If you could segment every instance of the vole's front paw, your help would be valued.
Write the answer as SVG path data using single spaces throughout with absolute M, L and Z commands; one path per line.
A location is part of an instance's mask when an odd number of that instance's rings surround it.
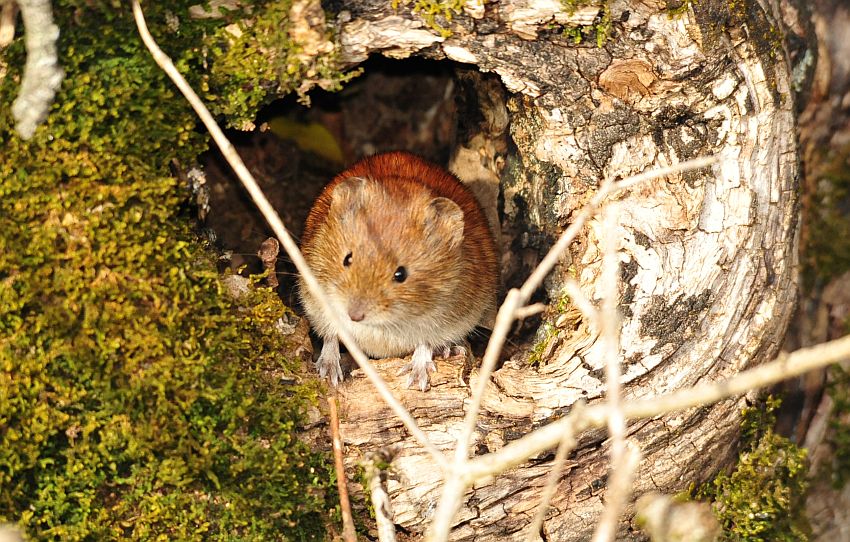
M 336 387 L 343 381 L 343 375 L 339 361 L 340 361 L 339 355 L 335 360 L 331 360 L 320 358 L 317 360 L 316 365 L 320 377 L 327 378 L 331 385 Z
M 320 377 L 328 379 L 332 386 L 337 386 L 343 381 L 343 375 L 340 363 L 341 356 L 340 355 L 338 341 L 335 337 L 334 339 L 325 339 L 323 345 L 321 352 L 315 364 Z
M 428 390 L 430 386 L 430 377 L 429 373 L 436 371 L 436 366 L 432 357 L 432 352 L 430 348 L 424 345 L 418 345 L 414 352 L 410 363 L 405 365 L 398 374 L 403 374 L 408 373 L 407 386 L 409 388 L 417 387 L 423 392 Z

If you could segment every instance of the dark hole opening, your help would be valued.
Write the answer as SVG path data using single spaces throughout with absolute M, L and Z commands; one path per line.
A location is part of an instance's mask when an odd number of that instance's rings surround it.
M 501 235 L 501 195 L 498 180 L 508 155 L 515 151 L 509 139 L 506 104 L 508 95 L 498 78 L 451 62 L 420 59 L 394 60 L 376 57 L 362 64 L 363 74 L 337 93 L 318 91 L 310 93 L 310 108 L 289 97 L 271 103 L 258 114 L 253 132 L 230 131 L 229 137 L 295 238 L 299 239 L 306 216 L 316 196 L 333 176 L 364 156 L 391 150 L 408 150 L 449 169 L 462 146 L 482 155 L 482 161 L 487 161 L 482 145 L 490 150 L 491 183 L 489 201 L 484 201 L 473 186 L 486 212 L 488 207 L 496 227 L 496 240 L 505 261 L 510 261 L 513 241 Z M 215 235 L 219 247 L 230 255 L 226 265 L 247 275 L 263 272 L 257 253 L 261 243 L 273 234 L 217 150 L 208 152 L 203 159 L 212 207 L 205 224 Z M 286 304 L 300 311 L 295 290 L 295 269 L 281 250 L 276 270 L 280 285 L 277 290 Z M 504 356 L 520 347 L 539 321 L 531 320 L 522 325 L 523 332 L 514 336 Z M 470 339 L 477 354 L 481 353 L 488 333 L 474 333 Z M 516 278 L 503 276 L 503 282 L 513 287 Z M 512 236 L 516 227 L 507 227 L 504 232 Z M 465 182 L 471 180 L 455 170 Z

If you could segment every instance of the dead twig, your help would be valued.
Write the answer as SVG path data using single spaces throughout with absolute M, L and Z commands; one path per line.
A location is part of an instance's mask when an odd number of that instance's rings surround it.
M 554 460 L 551 468 L 547 475 L 546 484 L 541 494 L 541 501 L 538 506 L 533 520 L 529 527 L 526 539 L 527 542 L 537 542 L 541 538 L 539 534 L 541 530 L 553 495 L 558 482 L 561 478 L 568 454 L 574 449 L 576 442 L 573 434 L 565 433 L 558 446 Z M 578 403 L 573 409 L 574 412 L 579 411 L 584 407 L 584 403 Z
M 476 426 L 480 407 L 487 384 L 512 326 L 514 316 L 525 304 L 559 260 L 561 256 L 589 218 L 595 214 L 601 204 L 611 195 L 640 183 L 656 178 L 709 166 L 717 162 L 717 157 L 702 157 L 672 166 L 653 170 L 630 177 L 622 181 L 604 183 L 588 204 L 579 211 L 573 221 L 519 289 L 510 289 L 496 316 L 496 321 L 478 373 L 477 379 L 465 417 L 462 430 L 456 445 L 454 459 L 451 465 L 433 521 L 428 532 L 428 541 L 445 541 L 451 529 L 451 523 L 460 506 L 463 494 L 468 487 L 466 481 L 470 442 Z
M 670 496 L 657 493 L 649 493 L 641 496 L 636 503 L 636 518 L 642 526 L 642 530 L 648 534 L 653 542 L 716 542 L 721 532 L 721 528 L 711 509 L 710 503 L 694 501 L 682 502 Z
M 743 394 L 751 390 L 769 386 L 783 380 L 798 376 L 811 370 L 850 360 L 850 335 L 842 338 L 781 355 L 774 361 L 740 373 L 723 381 L 698 385 L 667 394 L 638 400 L 622 402 L 623 415 L 627 419 L 650 418 L 690 408 L 708 405 L 729 397 Z M 608 403 L 600 403 L 578 410 L 574 409 L 564 417 L 509 443 L 497 451 L 470 460 L 460 475 L 470 484 L 524 463 L 527 459 L 554 447 L 566 434 L 575 435 L 587 429 L 606 425 L 610 410 Z
M 593 537 L 591 542 L 604 542 L 613 540 L 616 534 L 620 516 L 628 501 L 631 492 L 634 476 L 641 457 L 639 449 L 632 442 L 624 441 L 622 454 L 618 459 L 618 463 L 611 465 L 608 487 L 605 496 L 605 506 L 596 527 Z
M 606 206 L 602 217 L 603 231 L 603 265 L 601 281 L 603 296 L 601 319 L 601 337 L 606 365 L 606 397 L 609 408 L 607 426 L 611 443 L 610 452 L 610 483 L 606 498 L 606 505 L 591 542 L 609 542 L 615 536 L 618 518 L 629 494 L 632 476 L 636 463 L 633 467 L 630 462 L 635 459 L 637 451 L 627 454 L 625 436 L 626 423 L 621 407 L 620 359 L 620 318 L 617 307 L 618 301 L 618 282 L 619 264 L 618 257 L 619 243 L 617 228 L 619 213 L 617 203 Z
M 540 313 L 546 310 L 546 305 L 542 303 L 537 303 L 519 308 L 514 315 L 515 320 L 522 320 Z
M 332 308 L 326 296 L 293 239 L 230 141 L 226 137 L 206 107 L 166 54 L 159 48 L 148 29 L 138 0 L 132 0 L 133 13 L 141 37 L 155 61 L 171 79 L 196 112 L 225 158 L 238 177 L 294 264 L 311 293 L 315 296 L 333 324 L 339 331 L 339 337 L 353 358 L 375 387 L 377 391 L 419 443 L 424 447 L 444 472 L 448 469 L 448 461 L 416 423 L 412 416 L 392 393 L 387 385 L 341 323 L 340 318 Z
M 369 484 L 369 488 L 375 514 L 379 542 L 395 542 L 396 538 L 395 526 L 393 522 L 393 515 L 389 495 L 385 486 L 385 473 L 389 465 L 401 449 L 401 445 L 393 445 L 367 454 L 363 463 L 366 478 Z
M 27 140 L 33 136 L 36 129 L 46 118 L 56 93 L 60 87 L 65 74 L 59 64 L 56 43 L 59 36 L 59 28 L 53 23 L 51 0 L 17 0 L 25 30 L 24 36 L 27 53 L 27 57 L 19 94 L 12 106 L 12 114 L 16 121 L 16 130 L 22 139 Z
M 353 520 L 347 486 L 343 456 L 344 447 L 340 433 L 340 428 L 337 405 L 337 393 L 335 392 L 328 398 L 329 416 L 329 422 L 331 434 L 335 468 L 337 477 L 337 483 L 343 526 L 342 538 L 346 542 L 356 542 L 356 532 Z
M 15 24 L 18 12 L 18 6 L 16 2 L 11 0 L 6 0 L 0 3 L 0 48 L 4 48 L 13 42 L 15 34 Z

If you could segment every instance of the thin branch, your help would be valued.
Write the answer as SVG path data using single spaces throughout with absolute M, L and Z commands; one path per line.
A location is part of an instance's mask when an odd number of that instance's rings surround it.
M 636 511 L 635 519 L 642 527 L 642 531 L 648 535 L 652 541 L 701 542 L 717 542 L 721 533 L 721 528 L 712 511 L 710 503 L 694 501 L 681 502 L 677 497 L 653 492 L 642 495 L 635 503 Z
M 342 537 L 345 542 L 356 542 L 356 532 L 353 520 L 349 498 L 343 458 L 343 444 L 340 432 L 340 428 L 337 406 L 337 394 L 335 390 L 328 399 L 329 413 L 329 420 L 337 482 L 343 526 Z
M 24 542 L 24 534 L 17 526 L 9 524 L 0 524 L 0 542 Z
M 391 408 L 414 437 L 431 455 L 444 472 L 448 469 L 448 461 L 418 426 L 411 415 L 392 393 L 387 385 L 341 323 L 339 316 L 330 305 L 326 296 L 279 216 L 268 200 L 236 151 L 203 103 L 176 68 L 171 60 L 156 44 L 147 27 L 138 0 L 132 0 L 132 8 L 141 37 L 156 62 L 166 73 L 186 98 L 202 121 L 224 156 L 246 189 L 301 275 L 309 290 L 318 301 L 322 308 L 338 331 L 339 336 L 351 355 L 375 387 L 383 399 Z
M 614 539 L 616 534 L 620 515 L 627 502 L 630 495 L 635 472 L 639 463 L 641 455 L 639 449 L 630 442 L 624 444 L 622 456 L 618 465 L 612 467 L 607 491 L 605 496 L 606 504 L 598 523 L 591 542 L 606 542 Z
M 561 255 L 580 231 L 589 217 L 593 215 L 606 198 L 624 189 L 652 179 L 712 165 L 719 160 L 715 157 L 702 157 L 672 166 L 653 170 L 630 177 L 622 181 L 604 183 L 588 204 L 579 211 L 573 221 L 524 283 L 520 289 L 511 289 L 497 314 L 495 325 L 484 355 L 470 403 L 464 419 L 463 428 L 456 444 L 455 455 L 428 536 L 428 540 L 441 541 L 447 539 L 454 516 L 460 507 L 461 495 L 467 488 L 456 482 L 465 476 L 470 444 L 476 425 L 481 403 L 491 374 L 495 367 L 516 313 L 527 301 L 560 259 Z
M 471 486 L 471 480 L 463 478 L 459 470 L 444 477 L 444 483 L 442 493 L 432 522 L 426 532 L 425 542 L 442 542 L 448 539 L 454 517 L 461 505 L 465 491 Z M 469 461 L 465 458 L 461 467 L 468 465 Z
M 461 504 L 463 493 L 468 487 L 462 480 L 460 476 L 468 461 L 468 448 L 476 423 L 478 410 L 490 375 L 513 323 L 513 318 L 520 306 L 520 291 L 514 288 L 510 290 L 498 312 L 490 340 L 487 345 L 475 389 L 471 398 L 471 404 L 465 418 L 463 430 L 456 444 L 454 462 L 451 466 L 451 471 L 445 476 L 442 494 L 427 535 L 427 540 L 442 541 L 448 538 L 453 519 Z
M 698 158 L 667 167 L 655 169 L 629 177 L 621 181 L 604 183 L 600 189 L 593 197 L 576 215 L 570 224 L 525 282 L 521 288 L 523 301 L 528 300 L 545 278 L 558 262 L 561 256 L 575 237 L 581 230 L 588 219 L 595 214 L 599 206 L 609 197 L 621 191 L 647 181 L 669 175 L 703 168 L 718 163 L 718 157 L 711 156 Z
M 602 219 L 603 229 L 603 269 L 600 281 L 603 295 L 601 322 L 601 337 L 605 362 L 607 391 L 606 396 L 610 412 L 607 423 L 608 430 L 611 442 L 609 476 L 611 481 L 601 522 L 597 526 L 592 542 L 609 542 L 616 532 L 616 524 L 629 491 L 632 471 L 627 466 L 625 435 L 625 420 L 621 407 L 620 356 L 620 319 L 618 311 L 618 274 L 619 270 L 617 226 L 619 213 L 617 204 L 611 204 L 605 208 Z
M 715 157 L 702 157 L 675 165 L 650 171 L 630 177 L 622 181 L 605 183 L 586 206 L 580 210 L 573 221 L 524 283 L 519 290 L 511 289 L 498 312 L 495 326 L 486 350 L 479 373 L 477 386 L 472 396 L 472 401 L 465 417 L 463 431 L 458 441 L 455 457 L 456 466 L 459 458 L 467 458 L 469 445 L 473 433 L 484 392 L 491 373 L 497 361 L 512 322 L 512 317 L 540 285 L 545 277 L 555 266 L 563 253 L 582 228 L 590 216 L 594 214 L 602 202 L 608 197 L 624 189 L 646 181 L 676 173 L 702 168 L 714 164 L 719 160 Z M 500 330 L 500 319 L 502 326 Z
M 573 435 L 569 433 L 565 433 L 558 446 L 554 460 L 551 468 L 547 475 L 546 484 L 541 494 L 541 500 L 531 524 L 528 529 L 527 533 L 526 542 L 537 542 L 540 538 L 540 532 L 553 495 L 558 482 L 562 475 L 567 456 L 575 448 L 576 440 Z M 579 403 L 572 409 L 575 411 L 582 409 L 585 404 Z
M 542 303 L 536 303 L 534 304 L 519 308 L 515 313 L 514 316 L 515 319 L 520 320 L 533 316 L 542 312 L 546 310 L 546 305 Z
M 562 287 L 569 297 L 569 302 L 577 308 L 591 323 L 596 328 L 597 332 L 601 332 L 600 315 L 596 307 L 585 295 L 581 289 L 578 281 L 571 277 L 563 277 Z
M 772 362 L 748 370 L 720 382 L 702 384 L 663 395 L 644 399 L 624 402 L 621 406 L 626 419 L 650 418 L 689 408 L 707 405 L 791 378 L 822 367 L 850 360 L 850 335 L 845 337 L 782 355 Z M 567 434 L 575 435 L 591 427 L 601 427 L 605 425 L 610 414 L 610 406 L 604 402 L 578 410 L 574 409 L 564 417 L 536 430 L 492 453 L 475 458 L 466 464 L 462 475 L 467 485 L 524 463 L 527 459 L 552 448 Z
M 366 478 L 368 482 L 375 516 L 379 542 L 395 542 L 396 538 L 395 526 L 393 522 L 393 516 L 390 499 L 385 486 L 384 471 L 401 449 L 400 445 L 390 446 L 374 452 L 368 452 L 363 463 Z
M 4 48 L 14 41 L 15 31 L 15 25 L 18 12 L 18 6 L 16 2 L 11 0 L 6 0 L 0 3 L 0 49 Z
M 50 0 L 17 0 L 25 29 L 25 41 L 27 57 L 19 94 L 12 106 L 12 114 L 16 121 L 16 129 L 22 139 L 27 140 L 31 138 L 39 124 L 45 120 L 56 93 L 59 89 L 64 76 L 63 71 L 59 65 L 56 44 L 59 34 L 59 28 L 54 24 Z

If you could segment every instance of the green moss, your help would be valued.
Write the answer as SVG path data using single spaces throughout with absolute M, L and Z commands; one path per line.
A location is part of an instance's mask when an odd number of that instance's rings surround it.
M 742 28 L 746 28 L 750 43 L 754 46 L 759 56 L 769 56 L 771 60 L 783 55 L 784 37 L 780 29 L 773 25 L 762 7 L 761 3 L 756 0 L 729 0 L 726 4 L 728 17 L 725 21 L 723 32 L 732 32 L 734 36 Z M 772 90 L 776 93 L 775 82 L 769 81 Z
M 373 524 L 376 517 L 374 505 L 371 497 L 370 480 L 366 465 L 361 462 L 356 467 L 353 479 L 363 489 L 363 500 L 360 504 L 364 507 L 366 514 L 360 513 L 353 513 L 356 529 L 361 535 L 366 536 L 370 526 L 369 524 Z M 383 468 L 388 468 L 388 465 Z
M 213 63 L 203 86 L 212 90 L 206 96 L 216 113 L 224 114 L 232 124 L 239 126 L 252 121 L 258 108 L 279 95 L 296 93 L 302 102 L 309 103 L 307 92 L 315 86 L 331 91 L 339 90 L 343 83 L 358 75 L 360 71 L 345 73 L 340 72 L 338 56 L 339 47 L 331 30 L 323 24 L 311 27 L 301 20 L 296 33 L 290 15 L 294 0 L 285 0 L 278 2 L 267 1 L 251 4 L 251 18 L 241 12 L 236 24 L 238 32 L 224 27 L 217 28 L 210 38 L 209 60 Z M 309 15 L 321 18 L 321 11 Z M 310 41 L 300 43 L 294 36 Z M 316 55 L 316 48 L 327 52 Z
M 557 330 L 555 326 L 548 322 L 544 322 L 537 331 L 537 339 L 532 347 L 531 347 L 528 359 L 529 365 L 538 365 L 544 362 L 543 356 L 552 340 L 554 340 L 557 335 Z
M 696 0 L 667 0 L 667 7 L 666 11 L 669 17 L 675 17 L 680 16 L 688 12 L 690 7 Z
M 564 313 L 571 305 L 571 299 L 569 295 L 565 291 L 555 302 L 554 307 L 556 311 L 560 314 Z
M 833 278 L 839 276 L 850 269 L 850 218 L 847 210 L 850 203 L 850 170 L 847 159 L 850 154 L 850 146 L 839 151 L 816 158 L 813 162 L 827 165 L 813 174 L 814 180 L 805 207 L 808 226 L 803 237 L 803 284 L 806 289 L 810 289 L 817 285 L 823 285 Z
M 528 361 L 529 365 L 538 365 L 545 361 L 542 356 L 549 348 L 550 343 L 558 337 L 560 329 L 567 327 L 574 327 L 582 317 L 572 304 L 570 295 L 566 291 L 562 291 L 550 304 L 550 310 L 554 312 L 547 316 L 537 331 L 537 338 L 530 350 Z M 571 265 L 566 271 L 571 277 L 575 278 L 577 274 L 576 267 Z
M 236 303 L 223 291 L 214 257 L 198 243 L 181 211 L 187 196 L 167 171 L 172 160 L 190 164 L 207 145 L 207 137 L 196 130 L 195 116 L 142 47 L 128 10 L 94 2 L 58 2 L 55 15 L 62 32 L 59 45 L 66 77 L 47 121 L 27 143 L 16 137 L 9 107 L 17 92 L 24 55 L 20 38 L 1 53 L 10 72 L 0 81 L 0 488 L 0 522 L 18 522 L 34 540 L 321 540 L 331 487 L 324 459 L 296 439 L 296 426 L 317 392 L 315 386 L 288 384 L 278 376 L 298 369 L 276 324 L 288 311 L 271 292 L 259 289 Z M 197 54 L 212 27 L 226 22 L 192 22 L 184 15 L 189 3 L 169 7 L 184 24 L 179 33 L 165 33 L 165 10 L 147 4 L 149 23 L 168 50 L 196 81 L 203 77 Z
M 574 13 L 577 9 L 588 6 L 599 6 L 599 12 L 593 23 L 588 25 L 572 26 L 560 26 L 562 35 L 577 45 L 593 39 L 596 43 L 597 47 L 603 47 L 610 37 L 612 26 L 612 22 L 610 10 L 607 0 L 600 3 L 600 0 L 560 0 L 568 14 Z
M 451 30 L 442 24 L 442 21 L 450 23 L 455 15 L 460 15 L 467 0 L 413 0 L 413 12 L 420 14 L 427 26 L 436 31 L 444 38 L 451 36 L 452 34 Z M 392 0 L 391 5 L 393 9 L 398 9 L 401 4 L 408 5 L 412 0 Z
M 572 14 L 578 9 L 589 6 L 594 6 L 599 4 L 599 0 L 561 0 L 561 4 L 569 14 Z
M 806 478 L 807 468 L 806 451 L 773 431 L 774 411 L 779 405 L 779 400 L 769 398 L 764 405 L 745 409 L 742 424 L 742 452 L 732 474 L 722 473 L 696 493 L 699 499 L 712 499 L 715 514 L 723 529 L 721 540 L 747 542 L 806 541 L 809 537 L 809 529 L 804 506 L 808 484 Z
M 836 490 L 843 489 L 850 478 L 850 373 L 836 364 L 830 368 L 830 380 L 827 390 L 833 401 L 833 409 L 829 421 L 830 431 L 829 442 L 833 450 L 832 463 L 825 466 L 831 479 L 832 485 Z

